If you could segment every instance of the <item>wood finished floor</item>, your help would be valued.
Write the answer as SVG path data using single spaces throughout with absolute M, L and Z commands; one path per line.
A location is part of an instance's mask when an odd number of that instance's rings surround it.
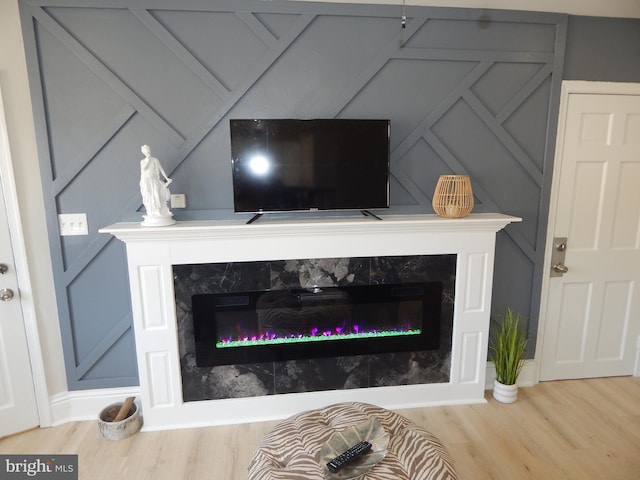
M 461 480 L 513 480 L 526 479 L 565 480 L 575 479 L 640 480 L 640 378 L 620 377 L 598 379 L 545 382 L 532 387 L 520 389 L 517 404 L 505 405 L 495 402 L 487 391 L 487 404 L 410 409 L 397 411 L 437 435 L 453 456 Z M 0 454 L 79 454 L 79 478 L 84 480 L 141 479 L 167 480 L 190 479 L 246 480 L 246 467 L 252 454 L 264 434 L 278 422 L 271 422 L 159 432 L 142 432 L 124 440 L 113 442 L 101 440 L 96 422 L 75 422 L 52 428 L 36 429 L 0 440 Z

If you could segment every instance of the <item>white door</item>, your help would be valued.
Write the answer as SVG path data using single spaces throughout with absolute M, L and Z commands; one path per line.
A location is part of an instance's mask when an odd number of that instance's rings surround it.
M 543 329 L 540 380 L 629 375 L 634 373 L 640 332 L 640 84 L 630 89 L 638 94 L 605 94 L 613 85 L 597 84 L 591 87 L 585 82 L 566 82 L 574 87 L 564 85 L 549 226 L 549 237 L 567 237 L 564 264 L 569 269 L 566 273 L 546 280 L 546 312 Z M 550 240 L 547 255 L 549 274 L 552 269 L 551 253 L 559 244 Z M 584 90 L 599 90 L 601 86 L 603 93 L 579 93 Z
M 39 425 L 39 419 L 24 321 L 18 284 L 17 267 L 14 255 L 9 228 L 9 217 L 7 207 L 9 203 L 6 185 L 13 180 L 10 165 L 10 153 L 1 97 L 0 95 L 0 437 Z

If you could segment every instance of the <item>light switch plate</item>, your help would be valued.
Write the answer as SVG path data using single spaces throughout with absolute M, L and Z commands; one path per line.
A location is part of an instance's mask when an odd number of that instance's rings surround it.
M 170 199 L 170 207 L 173 208 L 186 208 L 186 195 L 184 194 L 171 194 Z
M 88 225 L 86 213 L 79 213 L 75 214 L 58 214 L 59 231 L 61 236 L 88 235 Z

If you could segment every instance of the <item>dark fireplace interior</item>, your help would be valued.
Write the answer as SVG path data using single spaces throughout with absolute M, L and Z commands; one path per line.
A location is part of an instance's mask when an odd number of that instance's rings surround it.
M 222 263 L 173 266 L 184 401 L 233 398 L 313 391 L 449 382 L 452 335 L 456 255 L 429 255 L 421 256 L 365 257 Z
M 192 295 L 192 306 L 197 366 L 202 367 L 271 361 L 281 361 L 313 358 L 438 349 L 440 337 L 442 282 L 424 282 L 420 283 L 346 286 Z

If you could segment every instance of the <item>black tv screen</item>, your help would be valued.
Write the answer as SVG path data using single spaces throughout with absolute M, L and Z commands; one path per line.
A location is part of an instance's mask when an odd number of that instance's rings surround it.
M 312 120 L 287 119 L 232 119 L 230 124 L 234 201 L 235 212 L 251 213 L 320 210 L 363 210 L 387 208 L 389 204 L 389 143 L 390 121 L 385 120 L 320 119 Z

